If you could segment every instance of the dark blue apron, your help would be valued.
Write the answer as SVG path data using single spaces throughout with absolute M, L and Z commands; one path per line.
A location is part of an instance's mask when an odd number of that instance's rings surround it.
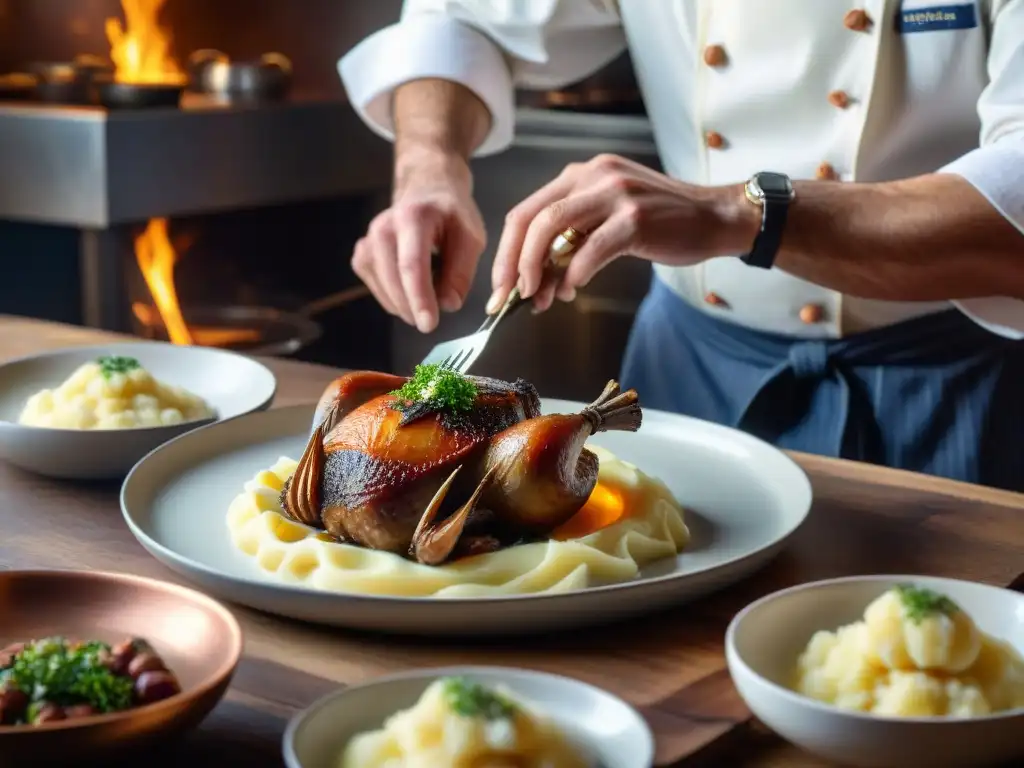
M 834 340 L 803 340 L 754 330 L 714 317 L 690 305 L 656 278 L 638 313 L 628 344 L 621 379 L 624 386 L 636 388 L 645 407 L 675 412 L 742 429 L 782 448 L 856 460 L 1024 492 L 1024 342 L 1009 340 L 985 330 L 954 309 Z

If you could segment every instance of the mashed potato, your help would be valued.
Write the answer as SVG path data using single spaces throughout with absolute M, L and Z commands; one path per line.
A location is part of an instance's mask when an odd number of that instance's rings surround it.
M 19 418 L 19 423 L 28 426 L 88 430 L 97 429 L 106 430 L 161 426 L 211 418 L 215 414 L 205 401 L 181 388 L 159 382 L 132 357 L 103 357 L 78 368 L 67 380 L 55 389 L 45 389 L 30 397 Z
M 477 683 L 459 678 L 447 678 L 433 682 L 414 706 L 391 716 L 380 730 L 359 734 L 347 744 L 338 768 L 482 768 L 486 766 L 515 766 L 519 768 L 589 768 L 591 762 L 547 719 L 533 712 L 504 691 L 487 689 Z
M 286 457 L 255 476 L 229 506 L 227 524 L 235 547 L 254 558 L 259 568 L 281 580 L 336 592 L 405 596 L 464 597 L 569 591 L 600 583 L 622 582 L 637 577 L 642 566 L 662 558 L 675 557 L 691 538 L 680 507 L 665 484 L 605 450 L 591 447 L 600 459 L 599 482 L 586 506 L 547 541 L 520 545 L 436 566 L 421 565 L 395 554 L 337 542 L 330 537 L 286 518 L 279 499 L 284 482 L 295 472 L 296 462 Z
M 906 585 L 887 591 L 868 606 L 862 620 L 833 631 L 817 631 L 799 658 L 795 691 L 842 708 L 890 716 L 920 717 L 925 716 L 975 717 L 1024 706 L 1024 660 L 1011 646 L 980 631 L 969 615 L 944 596 L 923 588 Z

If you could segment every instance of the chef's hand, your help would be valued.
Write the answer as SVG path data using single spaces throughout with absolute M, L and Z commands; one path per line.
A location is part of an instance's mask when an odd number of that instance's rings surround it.
M 663 264 L 691 265 L 712 257 L 742 252 L 750 247 L 759 221 L 755 208 L 743 200 L 742 187 L 701 187 L 680 182 L 627 159 L 612 155 L 600 155 L 586 163 L 570 165 L 555 179 L 512 209 L 508 214 L 493 266 L 492 281 L 494 292 L 488 304 L 489 313 L 498 309 L 513 287 L 518 284 L 523 298 L 533 297 L 536 310 L 548 309 L 555 297 L 571 302 L 578 287 L 585 286 L 600 269 L 624 254 Z M 544 279 L 544 268 L 550 243 L 570 226 L 586 236 L 560 280 Z
M 451 312 L 461 307 L 470 288 L 479 258 L 485 245 L 485 233 L 481 215 L 471 195 L 471 177 L 468 165 L 461 157 L 427 158 L 396 184 L 392 205 L 372 221 L 365 236 L 356 243 L 352 259 L 353 270 L 367 286 L 384 309 L 425 333 L 437 326 L 439 308 Z M 430 252 L 435 246 L 442 255 L 440 274 L 435 282 L 432 277 Z

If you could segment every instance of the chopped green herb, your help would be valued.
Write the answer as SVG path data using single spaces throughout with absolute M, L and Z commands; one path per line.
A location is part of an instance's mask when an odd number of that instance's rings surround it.
M 920 623 L 924 618 L 937 613 L 949 615 L 959 612 L 959 607 L 948 597 L 923 587 L 917 587 L 911 584 L 902 584 L 895 587 L 903 605 L 908 618 L 915 623 Z
M 480 717 L 488 720 L 507 719 L 515 714 L 516 706 L 506 698 L 473 681 L 460 677 L 444 679 L 444 692 L 448 705 L 458 715 L 471 718 Z
M 24 720 L 29 723 L 35 723 L 42 709 L 46 702 L 39 700 L 41 701 L 34 701 L 29 704 L 26 710 Z
M 126 373 L 141 368 L 139 361 L 134 358 L 121 356 L 105 356 L 97 359 L 97 363 L 100 367 L 102 375 L 107 378 L 116 373 Z
M 110 647 L 104 643 L 92 642 L 71 646 L 62 638 L 56 637 L 41 640 L 27 646 L 15 657 L 13 665 L 6 672 L 9 681 L 35 701 L 49 701 L 62 706 L 89 704 L 99 712 L 109 712 L 127 709 L 132 704 L 133 682 L 131 678 L 117 675 L 104 665 L 103 658 L 110 653 Z
M 429 365 L 417 365 L 412 378 L 399 389 L 391 393 L 397 400 L 396 407 L 400 410 L 416 405 L 426 405 L 438 410 L 445 410 L 457 412 L 471 410 L 477 395 L 477 389 L 474 383 L 461 373 L 443 368 L 438 363 Z

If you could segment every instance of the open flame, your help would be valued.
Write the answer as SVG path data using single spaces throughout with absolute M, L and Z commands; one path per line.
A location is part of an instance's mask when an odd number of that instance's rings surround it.
M 178 82 L 183 78 L 182 72 L 170 52 L 171 35 L 160 26 L 158 17 L 165 0 L 121 0 L 126 24 L 117 18 L 107 18 L 106 33 L 111 47 L 110 56 L 115 66 L 115 76 L 118 81 L 142 84 L 156 84 Z M 183 345 L 194 344 L 194 339 L 181 313 L 173 278 L 177 255 L 169 239 L 166 218 L 150 219 L 145 230 L 135 239 L 135 251 L 137 262 L 171 342 Z M 144 322 L 139 310 L 134 307 L 137 317 Z
M 168 222 L 164 217 L 149 220 L 145 230 L 134 240 L 136 260 L 156 308 L 137 302 L 132 307 L 134 315 L 147 328 L 164 327 L 171 343 L 181 345 L 225 346 L 244 341 L 253 341 L 260 335 L 254 331 L 227 329 L 190 329 L 183 316 L 174 283 L 174 269 L 178 255 L 168 236 Z M 119 18 L 106 19 L 106 34 L 111 47 L 110 57 L 115 66 L 115 76 L 118 81 L 135 84 L 181 84 L 186 77 L 171 54 L 171 34 L 159 25 L 159 13 L 166 0 L 121 0 L 125 21 L 124 26 Z
M 182 345 L 225 346 L 259 341 L 261 334 L 257 329 L 235 328 L 190 328 L 183 316 L 174 282 L 174 268 L 179 256 L 169 238 L 167 218 L 154 218 L 149 221 L 145 229 L 135 240 L 135 254 L 138 265 L 153 300 L 156 309 L 143 303 L 133 303 L 132 310 L 137 320 L 150 330 L 163 326 L 171 343 Z M 180 84 L 186 80 L 186 76 L 171 54 L 171 34 L 159 25 L 159 13 L 166 0 L 120 0 L 126 23 L 117 18 L 106 19 L 106 34 L 111 47 L 110 57 L 115 66 L 115 78 L 120 82 L 145 85 Z
M 174 284 L 174 268 L 177 256 L 168 236 L 167 222 L 166 218 L 154 218 L 149 221 L 145 230 L 135 239 L 135 253 L 138 264 L 169 338 L 172 343 L 182 345 L 192 345 L 195 341 L 182 315 Z M 137 309 L 135 315 L 144 321 Z
M 118 18 L 107 18 L 105 27 L 106 33 L 111 48 L 110 57 L 115 66 L 115 76 L 118 81 L 140 84 L 180 84 L 186 77 L 170 52 L 171 35 L 160 26 L 158 17 L 165 0 L 120 0 L 126 21 L 124 27 Z
M 154 218 L 149 221 L 147 227 L 135 240 L 135 254 L 141 272 L 156 308 L 140 302 L 133 302 L 132 309 L 134 316 L 145 328 L 152 329 L 164 328 L 171 343 L 182 345 L 197 345 L 215 347 L 229 347 L 240 344 L 252 344 L 261 340 L 261 333 L 257 329 L 243 328 L 192 327 L 188 324 L 183 316 L 175 287 L 174 268 L 179 256 L 170 239 L 167 218 Z

